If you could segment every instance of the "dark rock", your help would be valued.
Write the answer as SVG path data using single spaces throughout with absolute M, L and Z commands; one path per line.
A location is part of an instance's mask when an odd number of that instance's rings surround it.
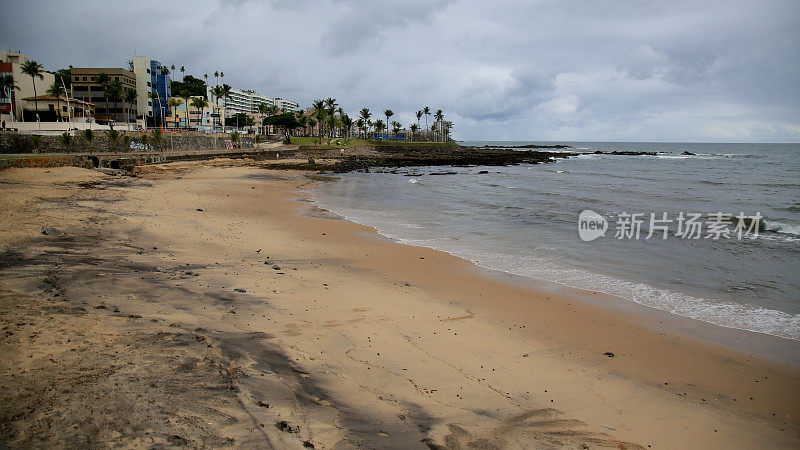
M 281 270 L 281 268 L 276 264 L 277 265 L 273 265 L 272 268 L 275 270 Z
M 314 444 L 308 441 L 303 441 L 303 447 L 308 448 L 315 448 Z
M 43 226 L 41 230 L 42 234 L 52 236 L 58 236 L 63 235 L 66 233 L 64 231 L 48 226 Z
M 615 354 L 611 352 L 606 352 L 602 354 L 605 356 L 610 357 L 610 358 L 615 356 Z
M 684 151 L 682 154 L 683 155 L 694 156 L 697 154 L 688 151 Z
M 196 211 L 203 212 L 204 210 L 200 208 L 197 208 Z
M 290 425 L 285 421 L 277 421 L 275 424 L 276 428 L 277 428 L 282 431 L 290 433 L 296 433 L 300 430 L 298 430 Z
M 490 172 L 486 170 L 481 170 L 483 171 L 479 171 L 478 174 L 487 174 Z
M 235 288 L 234 291 L 237 292 L 242 293 L 246 293 L 246 290 L 244 289 L 239 288 Z
M 268 408 L 271 406 L 267 403 L 262 401 L 258 401 L 257 404 L 258 406 L 266 408 Z

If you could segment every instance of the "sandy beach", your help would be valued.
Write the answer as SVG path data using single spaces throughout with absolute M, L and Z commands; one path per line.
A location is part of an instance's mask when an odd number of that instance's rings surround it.
M 791 448 L 800 446 L 800 367 L 798 342 L 716 327 L 557 286 L 481 269 L 470 262 L 430 249 L 397 244 L 367 228 L 315 207 L 307 192 L 316 183 L 335 182 L 334 178 L 268 169 L 268 164 L 218 160 L 137 167 L 133 177 L 75 168 L 10 169 L 0 172 L 0 387 L 0 442 L 10 447 L 151 447 L 155 446 L 317 448 Z

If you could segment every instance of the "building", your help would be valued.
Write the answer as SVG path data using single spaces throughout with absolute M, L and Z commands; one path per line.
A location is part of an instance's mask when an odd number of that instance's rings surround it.
M 148 127 L 164 126 L 166 117 L 171 116 L 170 108 L 167 103 L 172 94 L 171 89 L 171 82 L 167 68 L 158 61 L 152 60 L 145 56 L 134 56 L 131 62 L 132 69 L 135 74 L 137 83 L 137 116 L 143 120 Z
M 31 58 L 19 52 L 0 50 L 0 75 L 6 75 L 11 74 L 19 90 L 9 89 L 8 92 L 0 92 L 0 114 L 3 120 L 9 122 L 24 119 L 23 114 L 24 102 L 17 100 L 23 98 L 32 97 L 38 94 L 44 94 L 54 82 L 55 78 L 53 74 L 48 72 L 43 73 L 44 79 L 36 78 L 35 82 L 36 92 L 34 92 L 34 86 L 33 81 L 30 76 L 23 74 L 20 66 Z
M 45 94 L 34 97 L 21 98 L 25 112 L 26 117 L 35 120 L 35 116 L 38 115 L 41 122 L 47 122 L 64 121 L 71 119 L 75 122 L 81 122 L 93 119 L 95 111 L 95 105 L 78 99 L 61 96 L 57 97 Z
M 239 113 L 252 114 L 258 114 L 258 108 L 261 103 L 271 106 L 275 104 L 273 99 L 259 94 L 251 90 L 245 90 L 231 89 L 230 96 L 225 99 L 219 98 L 220 109 L 224 106 L 226 117 L 230 117 Z M 217 100 L 211 91 L 211 87 L 207 86 L 207 94 L 210 102 L 216 104 Z
M 132 122 L 136 120 L 137 114 L 137 101 L 126 102 L 126 91 L 130 89 L 136 91 L 137 87 L 135 74 L 128 70 L 120 68 L 71 68 L 71 96 L 84 102 L 95 104 L 95 116 L 98 123 L 122 122 Z M 100 83 L 98 79 L 101 74 L 107 74 L 111 82 L 119 82 L 122 88 L 120 98 L 115 99 L 106 97 L 106 87 Z
M 299 104 L 296 102 L 288 100 L 281 98 L 274 98 L 274 105 L 284 112 L 291 111 L 297 111 L 299 108 Z

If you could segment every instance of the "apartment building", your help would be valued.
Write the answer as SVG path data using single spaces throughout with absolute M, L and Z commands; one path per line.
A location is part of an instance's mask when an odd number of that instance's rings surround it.
M 143 120 L 149 128 L 164 125 L 166 118 L 171 115 L 170 109 L 167 103 L 172 94 L 170 75 L 165 65 L 156 60 L 152 60 L 145 56 L 134 56 L 131 61 L 132 69 L 136 77 L 137 87 L 137 116 Z
M 291 111 L 295 111 L 299 110 L 299 103 L 281 98 L 274 98 L 274 105 L 284 112 Z
M 138 101 L 129 102 L 125 100 L 125 92 L 129 89 L 137 90 L 137 84 L 135 74 L 128 70 L 121 68 L 71 68 L 71 96 L 84 102 L 93 104 L 95 108 L 95 115 L 97 123 L 122 122 L 126 120 L 130 122 L 136 121 Z M 108 75 L 111 82 L 119 82 L 122 88 L 121 93 L 121 98 L 115 99 L 106 97 L 106 90 L 98 78 L 102 74 Z

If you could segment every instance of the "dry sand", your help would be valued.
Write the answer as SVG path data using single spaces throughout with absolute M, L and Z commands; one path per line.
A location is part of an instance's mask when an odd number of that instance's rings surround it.
M 581 448 L 788 448 L 800 446 L 800 372 L 797 367 L 673 333 L 696 324 L 658 315 L 598 306 L 600 297 L 513 279 L 481 269 L 448 254 L 389 242 L 373 231 L 315 208 L 302 191 L 316 182 L 300 174 L 218 161 L 141 167 L 136 178 L 106 175 L 84 169 L 11 169 L 0 173 L 0 442 L 12 447 L 219 446 L 350 448 L 477 448 L 558 447 Z M 753 335 L 750 347 L 796 346 Z M 62 235 L 41 235 L 45 224 L 67 232 Z

